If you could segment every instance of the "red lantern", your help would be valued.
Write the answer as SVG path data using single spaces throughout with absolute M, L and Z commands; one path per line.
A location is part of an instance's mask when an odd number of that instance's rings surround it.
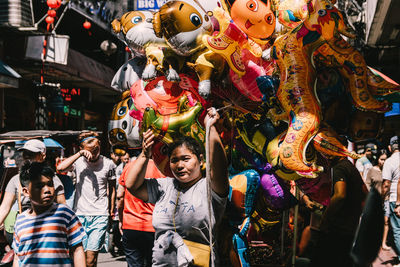
M 47 13 L 49 17 L 55 17 L 57 14 L 55 10 L 51 9 L 49 9 Z
M 54 17 L 48 16 L 47 16 L 45 20 L 47 24 L 51 24 L 54 23 Z
M 126 45 L 125 50 L 126 52 L 131 53 L 131 51 L 129 47 L 127 46 Z
M 85 21 L 83 24 L 83 27 L 88 30 L 89 29 L 91 28 L 91 23 L 89 21 Z
M 56 9 L 60 7 L 61 5 L 61 0 L 47 0 L 47 6 L 48 4 L 49 8 Z

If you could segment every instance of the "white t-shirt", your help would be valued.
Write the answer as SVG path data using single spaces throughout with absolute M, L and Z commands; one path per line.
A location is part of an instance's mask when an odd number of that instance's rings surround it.
M 95 162 L 89 162 L 84 156 L 75 161 L 73 165 L 76 176 L 76 188 L 75 195 L 74 210 L 77 215 L 93 216 L 104 215 L 108 215 L 108 200 L 107 189 L 109 180 L 115 180 L 115 165 L 112 160 L 100 155 L 99 159 Z
M 153 248 L 153 259 L 152 266 L 178 266 L 177 259 L 176 250 L 161 251 L 156 244 L 159 240 L 160 236 L 169 230 L 176 231 L 181 237 L 195 242 L 199 242 L 203 244 L 209 244 L 209 215 L 207 197 L 207 183 L 205 178 L 203 178 L 189 188 L 182 190 L 178 190 L 178 184 L 175 178 L 164 178 L 162 179 L 146 179 L 148 195 L 148 202 L 155 204 L 152 223 L 155 230 L 155 245 Z M 212 190 L 212 212 L 211 216 L 213 235 L 216 236 L 216 226 L 220 221 L 224 213 L 227 197 L 220 197 Z M 173 217 L 175 220 L 175 227 L 173 224 Z
M 367 175 L 367 174 L 370 168 L 374 167 L 373 166 L 369 159 L 365 156 L 363 156 L 363 157 L 357 160 L 355 165 L 359 172 L 362 173 L 362 178 L 365 183 Z
M 383 180 L 390 180 L 391 182 L 390 191 L 389 202 L 396 202 L 397 198 L 397 186 L 400 176 L 400 152 L 395 152 L 385 161 L 382 172 L 382 176 Z

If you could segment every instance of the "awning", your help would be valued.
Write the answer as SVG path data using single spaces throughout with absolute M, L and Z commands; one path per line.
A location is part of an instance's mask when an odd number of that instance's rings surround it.
M 18 88 L 19 84 L 19 83 L 18 79 L 22 77 L 14 70 L 11 67 L 0 60 L 0 88 Z
M 44 145 L 45 143 L 46 148 L 53 148 L 64 149 L 64 147 L 58 142 L 53 139 L 49 138 L 44 138 L 43 141 Z M 17 147 L 18 148 L 23 146 L 27 141 L 28 140 L 19 140 L 15 142 L 15 147 Z

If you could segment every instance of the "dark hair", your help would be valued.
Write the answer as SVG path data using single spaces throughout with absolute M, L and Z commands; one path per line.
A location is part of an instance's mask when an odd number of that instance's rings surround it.
M 23 187 L 28 187 L 29 183 L 35 180 L 40 178 L 42 175 L 52 179 L 53 178 L 55 174 L 53 170 L 45 163 L 34 162 L 26 161 L 21 168 L 20 173 L 20 182 Z
M 388 156 L 388 153 L 386 149 L 379 149 L 376 154 L 375 157 L 375 164 L 373 165 L 378 165 L 378 161 L 380 157 L 380 156 L 384 155 Z
M 169 144 L 168 153 L 168 157 L 170 158 L 173 151 L 178 147 L 184 146 L 190 150 L 198 159 L 200 162 L 200 155 L 204 153 L 203 152 L 202 146 L 199 145 L 199 144 L 194 138 L 185 136 L 186 137 L 181 137 L 175 141 L 170 145 Z

